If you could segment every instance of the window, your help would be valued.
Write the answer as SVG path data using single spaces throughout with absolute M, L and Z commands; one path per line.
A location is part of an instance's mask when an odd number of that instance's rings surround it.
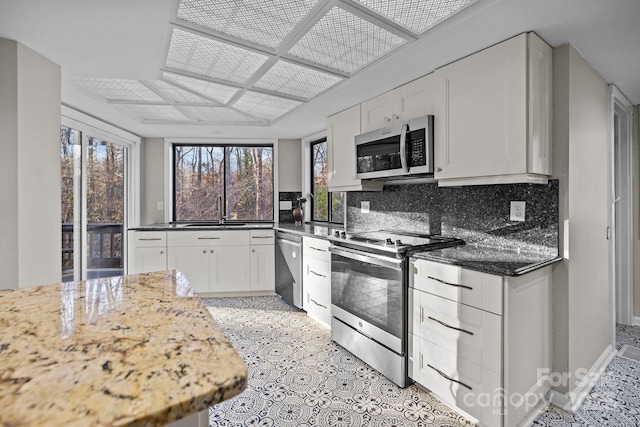
M 312 197 L 311 204 L 311 219 L 314 221 L 321 221 L 337 223 L 344 223 L 344 206 L 345 192 L 329 192 L 327 178 L 327 148 L 326 137 L 324 139 L 311 143 L 311 191 Z
M 273 221 L 273 145 L 264 145 L 240 146 L 219 144 L 215 145 L 195 145 L 173 144 L 174 167 L 173 171 L 174 185 L 174 202 L 173 219 L 177 221 L 210 220 L 217 220 L 223 216 L 232 220 Z

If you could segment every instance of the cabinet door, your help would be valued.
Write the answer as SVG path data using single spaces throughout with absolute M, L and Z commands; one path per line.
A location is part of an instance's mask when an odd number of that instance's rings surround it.
M 131 274 L 144 273 L 149 272 L 167 270 L 167 256 L 165 247 L 138 247 L 134 249 L 134 265 Z
M 401 97 L 399 88 L 390 91 L 369 100 L 361 104 L 361 132 L 363 133 L 382 128 L 400 121 L 401 105 Z
M 184 274 L 195 292 L 210 292 L 209 279 L 209 247 L 186 247 L 169 247 L 167 260 L 168 268 L 180 270 Z
M 367 189 L 381 191 L 383 183 L 363 181 L 355 178 L 356 165 L 355 162 L 355 136 L 360 134 L 360 104 L 327 118 L 327 154 L 328 172 L 327 174 L 329 191 L 355 191 Z
M 403 122 L 411 119 L 429 114 L 434 114 L 433 109 L 433 94 L 430 86 L 432 79 L 432 74 L 430 74 L 405 84 L 396 90 L 399 92 L 397 96 L 400 111 L 399 112 L 400 117 Z
M 527 34 L 516 37 L 439 69 L 434 74 L 436 88 L 435 109 L 435 178 L 458 178 L 527 173 Z
M 211 276 L 210 289 L 211 292 L 243 292 L 251 290 L 250 246 L 219 246 L 210 248 L 210 272 Z
M 271 291 L 275 292 L 275 247 L 272 245 L 255 245 L 251 247 L 251 291 Z

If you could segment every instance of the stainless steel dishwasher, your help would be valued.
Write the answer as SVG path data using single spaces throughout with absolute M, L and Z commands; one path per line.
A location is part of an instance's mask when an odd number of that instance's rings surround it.
M 302 308 L 303 304 L 303 298 L 302 281 L 303 277 L 302 266 L 302 236 L 277 230 L 276 233 L 276 292 L 284 299 L 298 308 Z

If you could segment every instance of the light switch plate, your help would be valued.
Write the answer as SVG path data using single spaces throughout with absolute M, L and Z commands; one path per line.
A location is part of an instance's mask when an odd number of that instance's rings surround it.
M 292 201 L 280 201 L 279 204 L 279 209 L 282 210 L 291 210 L 292 208 Z
M 162 201 L 158 201 L 157 204 L 157 210 L 159 211 L 163 211 L 164 207 L 163 209 L 163 203 Z
M 365 213 L 365 214 L 370 212 L 370 202 L 368 201 L 361 201 L 361 213 Z
M 526 201 L 511 201 L 510 210 L 510 221 L 525 221 L 525 215 Z

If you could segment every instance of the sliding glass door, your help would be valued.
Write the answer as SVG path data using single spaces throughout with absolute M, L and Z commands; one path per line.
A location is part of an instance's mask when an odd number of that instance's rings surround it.
M 62 281 L 69 281 L 122 275 L 124 271 L 126 204 L 126 170 L 128 150 L 125 145 L 112 142 L 92 136 L 88 133 L 62 125 L 61 130 L 61 178 L 62 210 Z

